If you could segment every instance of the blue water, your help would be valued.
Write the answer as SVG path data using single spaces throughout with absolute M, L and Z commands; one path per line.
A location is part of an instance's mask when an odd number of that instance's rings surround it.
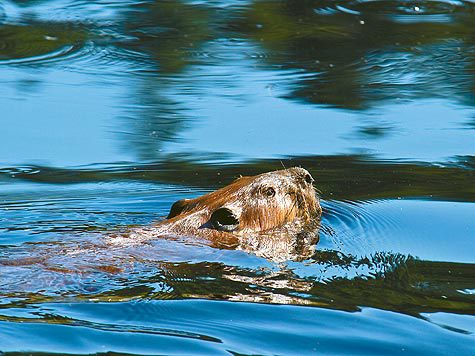
M 474 3 L 467 1 L 96 1 L 40 0 L 36 1 L 0 1 L 0 281 L 0 354 L 194 354 L 475 355 L 475 208 Z M 215 248 L 193 240 L 160 239 L 131 245 L 104 245 L 104 238 L 137 226 L 147 226 L 164 218 L 175 201 L 208 193 L 238 177 L 282 168 L 300 165 L 311 172 L 321 193 L 324 210 L 316 254 L 278 263 L 240 250 Z
M 451 352 L 469 354 L 474 350 L 470 347 L 471 337 L 463 334 L 456 334 L 441 327 L 416 318 L 408 318 L 395 313 L 366 308 L 357 313 L 352 313 L 315 308 L 288 306 L 272 306 L 260 304 L 199 301 L 184 301 L 111 303 L 45 304 L 36 311 L 43 318 L 66 317 L 67 321 L 58 325 L 50 325 L 47 330 L 42 323 L 35 322 L 12 327 L 11 323 L 2 323 L 2 329 L 6 336 L 5 349 L 17 349 L 19 344 L 41 351 L 55 350 L 60 353 L 74 352 L 83 354 L 107 351 L 113 349 L 119 352 L 131 352 L 139 354 L 155 354 L 159 349 L 162 354 L 227 354 L 235 352 L 250 354 L 295 354 L 299 353 L 348 354 L 409 354 L 414 353 L 431 355 L 446 354 L 449 348 Z M 417 330 L 417 346 L 414 342 L 414 330 Z

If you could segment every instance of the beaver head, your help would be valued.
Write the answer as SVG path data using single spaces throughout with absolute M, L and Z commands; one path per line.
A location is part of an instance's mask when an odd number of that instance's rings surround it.
M 302 168 L 296 167 L 252 176 L 239 178 L 229 185 L 216 191 L 194 199 L 184 199 L 174 203 L 165 223 L 172 231 L 190 232 L 195 231 L 211 230 L 238 235 L 267 232 L 293 223 L 303 226 L 321 215 L 321 208 L 313 184 L 314 180 L 308 171 Z

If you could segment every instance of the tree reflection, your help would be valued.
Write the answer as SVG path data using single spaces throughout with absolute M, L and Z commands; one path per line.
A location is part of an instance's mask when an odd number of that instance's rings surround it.
M 104 168 L 67 169 L 46 167 L 26 167 L 0 170 L 0 181 L 10 183 L 15 179 L 54 184 L 84 183 L 93 181 L 140 180 L 214 188 L 227 183 L 240 174 L 249 175 L 291 166 L 303 166 L 313 173 L 325 198 L 355 201 L 399 197 L 429 197 L 433 199 L 475 202 L 474 174 L 475 162 L 474 156 L 460 157 L 444 166 L 415 163 L 380 162 L 373 157 L 352 155 L 297 157 L 285 160 L 251 160 L 243 164 L 216 165 L 204 163 L 207 158 L 190 153 L 181 157 L 159 153 L 164 142 L 177 140 L 177 136 L 196 115 L 188 113 L 189 106 L 177 99 L 177 94 L 199 89 L 192 78 L 197 75 L 194 54 L 210 41 L 238 37 L 254 42 L 269 53 L 261 61 L 261 69 L 299 69 L 309 74 L 295 79 L 286 95 L 290 99 L 354 110 L 366 109 L 389 100 L 443 97 L 473 105 L 474 81 L 474 12 L 472 3 L 447 3 L 450 9 L 440 10 L 436 2 L 425 3 L 426 14 L 414 14 L 415 9 L 396 10 L 398 3 L 383 1 L 342 2 L 340 8 L 330 1 L 260 1 L 223 11 L 208 6 L 181 1 L 155 1 L 126 6 L 126 11 L 115 19 L 113 41 L 99 34 L 94 23 L 78 26 L 72 21 L 51 27 L 46 23 L 27 21 L 28 25 L 3 25 L 0 29 L 0 60 L 15 60 L 53 53 L 63 46 L 92 40 L 96 46 L 113 46 L 138 54 L 127 58 L 126 62 L 144 67 L 133 73 L 122 75 L 129 94 L 124 105 L 126 114 L 119 131 L 126 148 L 134 150 L 139 160 L 152 160 L 149 164 L 112 166 Z M 56 300 L 73 295 L 77 298 L 113 301 L 134 298 L 200 298 L 314 305 L 347 310 L 368 306 L 415 315 L 433 311 L 475 314 L 473 293 L 475 277 L 473 264 L 425 261 L 408 256 L 385 253 L 364 257 L 344 255 L 336 251 L 317 251 L 304 261 L 316 274 L 302 275 L 288 266 L 281 265 L 273 271 L 240 267 L 224 261 L 208 262 L 207 256 L 202 256 L 202 262 L 172 262 L 159 259 L 175 253 L 175 245 L 158 253 L 147 245 L 134 256 L 126 251 L 102 249 L 104 261 L 94 261 L 96 254 L 82 255 L 75 240 L 79 257 L 84 259 L 85 269 L 52 269 L 41 260 L 32 261 L 29 268 L 5 264 L 1 266 L 4 286 L 9 286 L 10 291 L 1 291 L 4 298 L 23 298 L 1 307 Z M 361 130 L 361 135 L 376 137 L 384 135 L 388 127 L 368 127 Z M 56 245 L 53 250 L 63 267 L 72 263 L 71 256 L 59 253 Z M 9 258 L 12 246 L 2 246 L 2 253 Z M 31 245 L 25 244 L 25 255 L 29 257 Z M 82 250 L 88 246 L 80 240 Z M 215 58 L 218 64 L 226 59 Z
M 199 157 L 193 155 L 180 157 L 176 155 L 168 156 L 164 155 L 161 160 L 142 165 L 109 167 L 102 169 L 67 169 L 36 166 L 0 170 L 0 181 L 9 182 L 13 179 L 17 179 L 54 184 L 62 184 L 122 180 L 141 180 L 215 189 L 229 183 L 241 175 L 254 175 L 286 167 L 299 166 L 306 168 L 315 177 L 317 187 L 321 190 L 323 199 L 338 199 L 352 201 L 392 198 L 415 198 L 428 197 L 432 199 L 475 202 L 475 188 L 473 184 L 475 173 L 475 157 L 466 155 L 444 165 L 405 162 L 405 163 L 381 161 L 372 156 L 360 155 L 317 156 L 296 157 L 281 159 L 256 160 L 238 164 L 207 164 L 201 160 L 211 160 L 217 157 L 200 155 Z
M 182 90 L 187 91 L 192 84 L 191 73 L 186 73 L 193 60 L 193 53 L 207 40 L 212 37 L 209 27 L 210 15 L 209 10 L 201 6 L 189 5 L 182 1 L 156 1 L 138 6 L 128 13 L 126 20 L 121 24 L 122 30 L 132 40 L 122 42 L 120 45 L 146 55 L 150 61 L 151 67 L 142 71 L 140 77 L 132 79 L 134 84 L 130 87 L 132 103 L 128 104 L 126 111 L 125 122 L 126 127 L 121 136 L 125 148 L 134 150 L 139 160 L 151 160 L 161 156 L 161 147 L 166 142 L 176 140 L 179 133 L 184 130 L 188 123 L 192 118 L 184 104 L 173 98 Z
M 121 73 L 128 91 L 124 102 L 124 114 L 115 131 L 125 149 L 134 151 L 140 161 L 160 158 L 164 142 L 179 140 L 179 135 L 196 117 L 187 100 L 188 93 L 207 95 L 207 88 L 199 84 L 198 63 L 215 66 L 226 65 L 227 56 L 197 60 L 197 56 L 209 42 L 238 38 L 254 43 L 267 53 L 263 57 L 253 59 L 260 64 L 256 70 L 286 71 L 294 68 L 307 75 L 289 76 L 288 90 L 282 95 L 292 100 L 358 110 L 373 107 L 388 101 L 429 98 L 442 98 L 472 105 L 474 89 L 473 70 L 475 65 L 473 28 L 475 21 L 472 2 L 448 3 L 428 2 L 416 10 L 411 4 L 388 1 L 335 2 L 326 0 L 312 1 L 257 1 L 228 7 L 225 11 L 217 5 L 174 0 L 129 3 L 121 6 L 109 23 L 73 19 L 68 21 L 45 23 L 25 15 L 19 23 L 0 26 L 0 60 L 21 59 L 53 54 L 67 46 L 83 46 L 86 41 L 93 42 L 94 49 L 80 54 L 80 67 L 88 67 L 93 77 L 103 75 L 94 64 L 103 59 L 92 58 L 103 48 L 111 47 L 128 51 L 128 56 L 113 59 L 120 62 L 117 72 L 129 66 L 140 70 Z M 364 128 L 358 133 L 365 138 L 383 137 L 391 129 L 391 125 Z M 46 8 L 47 0 L 39 2 L 18 2 L 24 11 L 40 3 Z M 109 57 L 100 65 L 115 66 L 114 61 Z M 62 52 L 58 54 L 67 64 L 68 59 Z M 36 65 L 50 64 L 40 58 Z M 239 48 L 229 47 L 225 50 L 239 52 Z M 470 129 L 474 126 L 469 122 L 466 127 Z
M 455 4 L 446 4 L 449 9 L 440 8 L 441 4 L 436 2 L 425 3 L 423 11 L 418 8 L 419 14 L 411 4 L 385 1 L 359 2 L 344 1 L 337 4 L 331 1 L 289 1 L 256 1 L 249 9 L 243 12 L 241 20 L 234 21 L 233 29 L 240 29 L 249 38 L 263 46 L 271 55 L 267 56 L 268 60 L 287 68 L 303 69 L 312 75 L 294 84 L 295 88 L 288 96 L 293 99 L 301 99 L 309 102 L 351 109 L 365 108 L 385 100 L 400 98 L 424 98 L 446 96 L 473 103 L 473 81 L 472 77 L 473 55 L 473 40 L 472 31 L 474 20 L 471 3 Z
M 39 22 L 32 22 L 30 26 L 8 25 L 0 26 L 0 64 L 15 64 L 39 62 L 64 55 L 75 50 L 83 44 L 86 38 L 86 34 L 81 27 L 71 28 L 69 24 L 63 23 L 50 24 Z
M 166 249 L 166 241 L 132 247 L 100 249 L 99 245 L 83 244 L 75 255 L 72 243 L 45 246 L 37 245 L 36 250 L 43 248 L 41 258 L 33 259 L 31 252 L 23 249 L 31 257 L 21 260 L 0 260 L 0 272 L 5 287 L 0 296 L 6 300 L 2 308 L 13 308 L 19 300 L 22 306 L 35 303 L 68 300 L 124 301 L 137 298 L 146 299 L 171 299 L 194 298 L 315 306 L 356 312 L 362 307 L 378 308 L 421 317 L 422 313 L 441 312 L 475 315 L 474 293 L 475 265 L 467 263 L 425 261 L 399 254 L 379 253 L 365 257 L 357 257 L 332 250 L 316 251 L 314 255 L 296 270 L 282 263 L 278 268 L 251 268 L 239 267 L 222 262 L 173 262 L 157 259 L 162 247 Z M 195 243 L 194 253 L 202 254 Z
M 378 254 L 364 258 L 360 258 L 331 251 L 317 251 L 309 263 L 319 274 L 309 277 L 302 277 L 290 269 L 284 268 L 278 271 L 260 272 L 217 265 L 207 268 L 212 274 L 209 284 L 201 290 L 194 284 L 198 279 L 203 266 L 185 263 L 175 265 L 169 269 L 170 276 L 185 275 L 191 280 L 180 283 L 170 282 L 175 291 L 184 295 L 202 298 L 216 297 L 233 300 L 291 304 L 312 305 L 354 311 L 364 306 L 399 312 L 412 315 L 440 311 L 465 314 L 475 314 L 474 297 L 468 292 L 474 288 L 474 264 L 425 261 L 408 256 L 386 253 Z M 193 292 L 187 290 L 193 285 Z M 206 290 L 213 291 L 209 295 Z M 352 274 L 356 277 L 347 277 Z
M 203 91 L 194 80 L 197 68 L 193 55 L 201 50 L 208 42 L 234 38 L 244 38 L 260 46 L 268 54 L 255 61 L 260 62 L 259 70 L 294 69 L 303 70 L 308 74 L 297 76 L 287 84 L 290 89 L 282 96 L 294 100 L 354 110 L 367 109 L 387 102 L 431 98 L 449 98 L 469 105 L 473 104 L 473 37 L 471 29 L 474 22 L 472 3 L 450 4 L 431 2 L 416 10 L 411 4 L 384 1 L 368 2 L 296 1 L 258 1 L 240 6 L 231 6 L 225 12 L 216 7 L 177 1 L 147 3 L 133 10 L 123 24 L 124 33 L 136 39 L 125 43 L 126 47 L 149 55 L 155 69 L 148 73 L 132 87 L 132 97 L 138 100 L 131 106 L 125 142 L 136 151 L 141 159 L 155 159 L 162 156 L 159 151 L 164 142 L 178 140 L 178 133 L 185 129 L 194 115 L 187 112 L 186 96 L 181 96 L 186 102 L 177 99 L 177 94 Z M 391 124 L 374 127 L 363 127 L 358 133 L 365 138 L 384 137 L 391 129 Z M 225 58 L 213 58 L 213 65 L 224 64 Z
M 191 63 L 193 58 L 191 52 L 198 49 L 204 41 L 213 37 L 210 31 L 210 10 L 202 6 L 187 4 L 183 1 L 176 0 L 172 1 L 157 1 L 134 7 L 132 11 L 128 12 L 126 19 L 121 25 L 125 34 L 135 39 L 125 42 L 126 46 L 142 53 L 147 53 L 157 65 L 157 75 L 165 76 L 180 73 Z

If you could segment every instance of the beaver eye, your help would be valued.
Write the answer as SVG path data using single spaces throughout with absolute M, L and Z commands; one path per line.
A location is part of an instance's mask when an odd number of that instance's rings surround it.
M 305 178 L 305 182 L 309 184 L 312 184 L 314 180 L 313 179 L 310 174 L 306 174 L 304 180 Z
M 274 188 L 270 187 L 264 190 L 264 194 L 268 197 L 274 197 L 276 192 L 275 192 Z

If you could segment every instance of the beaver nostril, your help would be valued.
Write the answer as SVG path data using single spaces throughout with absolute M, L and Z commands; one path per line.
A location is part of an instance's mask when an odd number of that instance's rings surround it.
M 309 184 L 311 184 L 315 181 L 314 180 L 310 174 L 306 174 L 304 180 L 305 178 L 305 182 Z

